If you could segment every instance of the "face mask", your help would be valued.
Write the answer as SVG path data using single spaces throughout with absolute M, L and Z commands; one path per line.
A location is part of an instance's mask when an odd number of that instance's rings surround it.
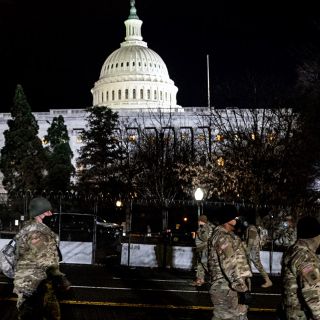
M 234 219 L 236 220 L 236 224 L 234 226 L 235 229 L 240 229 L 242 225 L 242 222 L 240 218 L 236 218 L 238 219 Z
M 52 216 L 46 216 L 42 219 L 42 223 L 47 224 L 45 225 L 50 226 L 50 224 L 52 220 Z
M 238 229 L 246 229 L 244 228 L 248 227 L 248 223 L 245 219 L 244 217 L 238 217 L 234 220 L 236 220 L 236 223 L 235 228 Z

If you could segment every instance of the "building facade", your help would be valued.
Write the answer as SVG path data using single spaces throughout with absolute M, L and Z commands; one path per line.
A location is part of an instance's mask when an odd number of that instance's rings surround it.
M 126 33 L 124 41 L 120 44 L 120 48 L 111 53 L 107 58 L 102 66 L 99 78 L 95 83 L 91 91 L 93 98 L 92 106 L 108 107 L 119 114 L 119 131 L 122 136 L 137 134 L 138 127 L 159 128 L 173 128 L 179 132 L 196 130 L 197 126 L 202 127 L 201 114 L 207 114 L 208 108 L 193 107 L 185 108 L 177 104 L 177 97 L 178 88 L 170 77 L 166 64 L 156 52 L 149 48 L 147 44 L 143 39 L 141 31 L 142 21 L 138 18 L 135 1 L 131 0 L 129 17 L 125 22 Z M 45 144 L 44 137 L 54 117 L 63 115 L 70 139 L 70 146 L 74 154 L 73 161 L 74 166 L 82 144 L 80 132 L 86 128 L 86 112 L 84 107 L 77 109 L 51 109 L 47 112 L 33 112 L 39 126 L 39 136 Z M 0 113 L 0 149 L 5 145 L 3 132 L 8 128 L 7 121 L 11 118 L 11 113 Z M 0 193 L 5 191 L 0 188 Z

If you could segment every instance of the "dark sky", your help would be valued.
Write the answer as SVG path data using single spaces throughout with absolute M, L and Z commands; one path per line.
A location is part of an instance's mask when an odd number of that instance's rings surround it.
M 274 79 L 280 79 L 291 85 L 294 77 L 294 69 L 299 51 L 315 41 L 319 41 L 318 12 L 312 2 L 276 1 L 209 0 L 191 1 L 167 0 L 136 0 L 137 15 L 143 21 L 142 34 L 149 47 L 158 53 L 167 65 L 170 76 L 179 89 L 177 102 L 183 106 L 202 106 L 207 104 L 206 55 L 210 55 L 211 94 L 213 99 L 224 102 L 221 93 L 221 86 L 230 87 L 243 83 L 254 74 L 266 86 Z M 91 105 L 92 99 L 90 90 L 98 79 L 102 65 L 107 57 L 118 48 L 125 35 L 124 20 L 129 16 L 130 0 L 84 0 L 80 1 L 68 0 L 42 1 L 36 0 L 0 0 L 0 111 L 9 112 L 17 82 L 22 84 L 33 111 L 46 111 L 53 108 L 83 108 Z M 233 92 L 235 99 L 237 103 L 237 93 Z M 223 89 L 225 96 L 229 90 Z

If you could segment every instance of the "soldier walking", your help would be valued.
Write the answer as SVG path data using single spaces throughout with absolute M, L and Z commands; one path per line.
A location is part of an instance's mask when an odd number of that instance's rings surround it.
M 316 218 L 307 215 L 299 220 L 297 226 L 297 240 L 284 254 L 282 262 L 282 275 L 283 283 L 282 306 L 287 320 L 320 320 L 320 259 L 316 253 L 320 246 L 320 224 Z
M 245 231 L 245 244 L 248 256 L 250 260 L 262 276 L 263 277 L 265 281 L 261 286 L 263 288 L 267 288 L 272 286 L 272 282 L 270 279 L 261 262 L 260 254 L 261 248 L 260 241 L 260 237 L 258 229 L 253 223 L 250 223 L 253 221 L 248 221 L 249 223 Z
M 206 215 L 200 215 L 198 219 L 198 229 L 196 233 L 195 241 L 196 247 L 197 262 L 196 271 L 196 280 L 192 282 L 192 285 L 197 286 L 202 286 L 205 282 L 205 273 L 207 272 L 208 252 L 208 240 L 212 235 L 213 230 L 215 226 L 208 220 Z
M 61 320 L 60 308 L 55 289 L 57 287 L 69 288 L 69 283 L 59 269 L 58 236 L 42 222 L 45 218 L 52 215 L 52 208 L 50 202 L 44 198 L 41 197 L 30 200 L 29 210 L 30 218 L 16 236 L 16 248 L 17 262 L 14 283 L 14 292 L 18 297 L 17 301 L 18 317 L 19 320 Z
M 212 303 L 214 308 L 212 320 L 246 320 L 248 305 L 251 299 L 250 288 L 250 278 L 252 274 L 245 249 L 240 238 L 234 232 L 237 223 L 238 215 L 236 207 L 231 205 L 227 205 L 221 208 L 219 216 L 217 219 L 219 224 L 214 230 L 211 238 L 209 242 L 208 267 L 211 278 L 211 286 L 209 292 Z

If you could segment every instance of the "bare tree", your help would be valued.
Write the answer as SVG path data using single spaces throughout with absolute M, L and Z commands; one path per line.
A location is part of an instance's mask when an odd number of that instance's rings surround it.
M 295 201 L 297 195 L 301 195 L 306 186 L 306 181 L 302 181 L 304 176 L 303 169 L 299 160 L 301 155 L 298 149 L 303 137 L 298 121 L 299 117 L 290 109 L 226 109 L 222 110 L 215 110 L 204 119 L 199 117 L 199 122 L 206 122 L 211 129 L 211 134 L 210 138 L 212 142 L 205 159 L 202 163 L 198 161 L 189 166 L 179 165 L 180 178 L 185 185 L 189 185 L 189 192 L 198 186 L 202 186 L 207 192 L 207 197 L 213 199 L 222 199 L 226 201 L 242 201 L 256 205 L 267 204 L 288 204 Z M 203 149 L 200 150 L 203 159 Z
M 157 201 L 161 207 L 163 212 L 163 228 L 165 229 L 167 221 L 167 209 L 171 202 L 176 198 L 182 196 L 182 190 L 178 175 L 176 168 L 178 163 L 190 163 L 193 155 L 191 139 L 191 135 L 185 131 L 181 132 L 172 126 L 171 113 L 164 114 L 158 111 L 158 115 L 152 114 L 144 119 L 143 114 L 139 120 L 124 124 L 126 136 L 122 139 L 125 145 L 127 151 L 125 160 L 122 165 L 121 174 L 125 182 L 130 188 L 129 193 L 141 199 L 151 199 Z

